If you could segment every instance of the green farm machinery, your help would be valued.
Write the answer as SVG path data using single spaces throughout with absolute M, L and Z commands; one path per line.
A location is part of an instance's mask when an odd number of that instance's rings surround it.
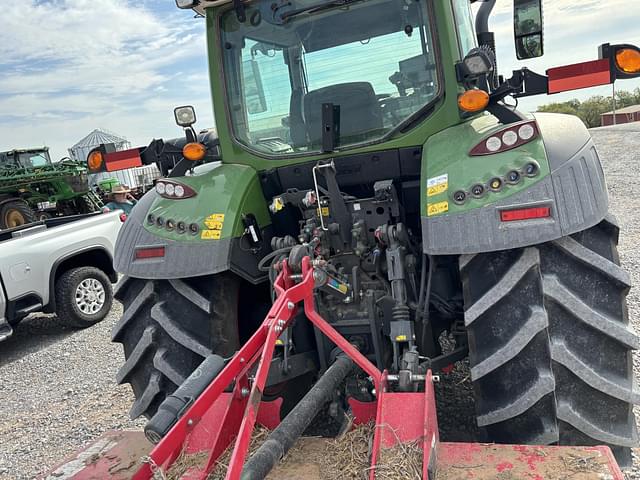
M 52 163 L 47 146 L 42 148 L 16 149 L 0 153 L 0 229 L 11 228 L 54 216 L 87 213 L 98 210 L 101 206 L 101 201 L 89 188 L 86 167 L 69 159 L 64 159 L 56 163 Z

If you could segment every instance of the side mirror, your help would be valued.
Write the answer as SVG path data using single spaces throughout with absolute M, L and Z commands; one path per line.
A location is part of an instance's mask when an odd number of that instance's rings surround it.
M 248 114 L 259 114 L 267 111 L 267 105 L 260 73 L 258 62 L 253 59 L 243 61 L 242 69 L 243 71 L 243 80 L 245 87 L 245 100 Z
M 543 27 L 542 0 L 514 0 L 514 32 L 517 58 L 520 60 L 538 57 L 542 56 L 544 52 L 543 37 Z
M 191 106 L 182 106 L 174 108 L 174 114 L 175 120 L 178 126 L 185 128 L 191 127 L 196 121 L 196 116 L 194 108 Z

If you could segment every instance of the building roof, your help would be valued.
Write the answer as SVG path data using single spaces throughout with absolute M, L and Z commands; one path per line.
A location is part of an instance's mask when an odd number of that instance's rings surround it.
M 128 143 L 126 139 L 117 135 L 113 133 L 102 130 L 96 129 L 90 133 L 82 139 L 75 144 L 71 149 L 79 148 L 84 147 L 93 147 L 97 146 L 101 144 L 107 144 L 112 143 L 117 145 L 124 143 Z
M 629 106 L 624 108 L 616 109 L 615 113 L 618 114 L 627 114 L 640 112 L 640 103 L 639 105 L 635 105 Z M 613 115 L 614 111 L 610 111 L 610 112 L 603 113 L 602 115 Z

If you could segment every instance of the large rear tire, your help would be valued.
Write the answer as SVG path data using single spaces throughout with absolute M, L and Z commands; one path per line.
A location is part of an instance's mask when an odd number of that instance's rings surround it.
M 18 199 L 16 200 L 9 201 L 0 205 L 0 229 L 8 229 L 17 227 L 26 224 L 35 222 L 36 218 L 34 213 L 26 202 Z
M 123 303 L 124 309 L 123 315 L 112 331 L 112 340 L 123 344 L 126 361 L 117 374 L 117 382 L 130 383 L 136 399 L 130 411 L 131 419 L 144 415 L 151 419 L 161 402 L 178 387 L 209 354 L 216 353 L 226 358 L 231 356 L 237 349 L 239 344 L 237 323 L 239 280 L 236 276 L 227 273 L 217 275 L 178 280 L 148 280 L 126 277 L 118 284 L 116 298 Z
M 478 425 L 484 428 L 489 440 L 501 443 L 590 445 L 605 444 L 610 446 L 622 466 L 631 465 L 631 448 L 639 442 L 632 406 L 640 402 L 640 393 L 634 388 L 632 350 L 640 348 L 639 339 L 629 326 L 626 298 L 629 288 L 629 276 L 620 266 L 617 252 L 618 228 L 613 218 L 607 218 L 598 225 L 583 232 L 535 247 L 461 257 L 460 261 L 465 305 L 465 322 L 468 330 L 472 379 L 474 384 Z

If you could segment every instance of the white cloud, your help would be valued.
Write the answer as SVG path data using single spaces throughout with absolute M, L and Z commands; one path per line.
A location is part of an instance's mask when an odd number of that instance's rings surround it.
M 54 157 L 66 156 L 66 149 L 95 128 L 103 127 L 129 138 L 134 145 L 145 145 L 154 137 L 174 137 L 182 133 L 173 123 L 172 106 L 193 103 L 198 113 L 198 127 L 213 126 L 207 69 L 203 19 L 193 19 L 191 14 L 174 8 L 171 0 L 24 0 L 3 3 L 0 38 L 0 150 L 42 144 L 50 145 Z M 524 65 L 543 73 L 548 67 L 595 59 L 599 43 L 624 41 L 639 44 L 640 2 L 625 0 L 545 0 L 546 54 L 542 59 L 522 63 L 515 59 L 511 26 L 512 0 L 499 0 L 491 24 L 496 33 L 500 70 L 504 74 Z M 521 102 L 525 109 L 533 109 L 541 103 L 610 92 L 610 87 L 574 92 L 563 96 L 535 97 Z M 617 88 L 636 88 L 640 81 L 624 81 Z
M 152 137 L 180 135 L 180 131 L 171 122 L 172 105 L 192 103 L 198 106 L 201 126 L 210 126 L 212 121 L 208 84 L 202 75 L 206 73 L 206 57 L 204 37 L 204 22 L 174 8 L 162 16 L 153 5 L 139 6 L 139 2 L 120 0 L 56 0 L 49 2 L 32 0 L 4 5 L 0 33 L 0 119 L 0 150 L 46 142 L 51 147 L 55 158 L 66 154 L 66 149 L 96 127 L 104 127 L 130 138 L 134 144 L 147 144 Z

